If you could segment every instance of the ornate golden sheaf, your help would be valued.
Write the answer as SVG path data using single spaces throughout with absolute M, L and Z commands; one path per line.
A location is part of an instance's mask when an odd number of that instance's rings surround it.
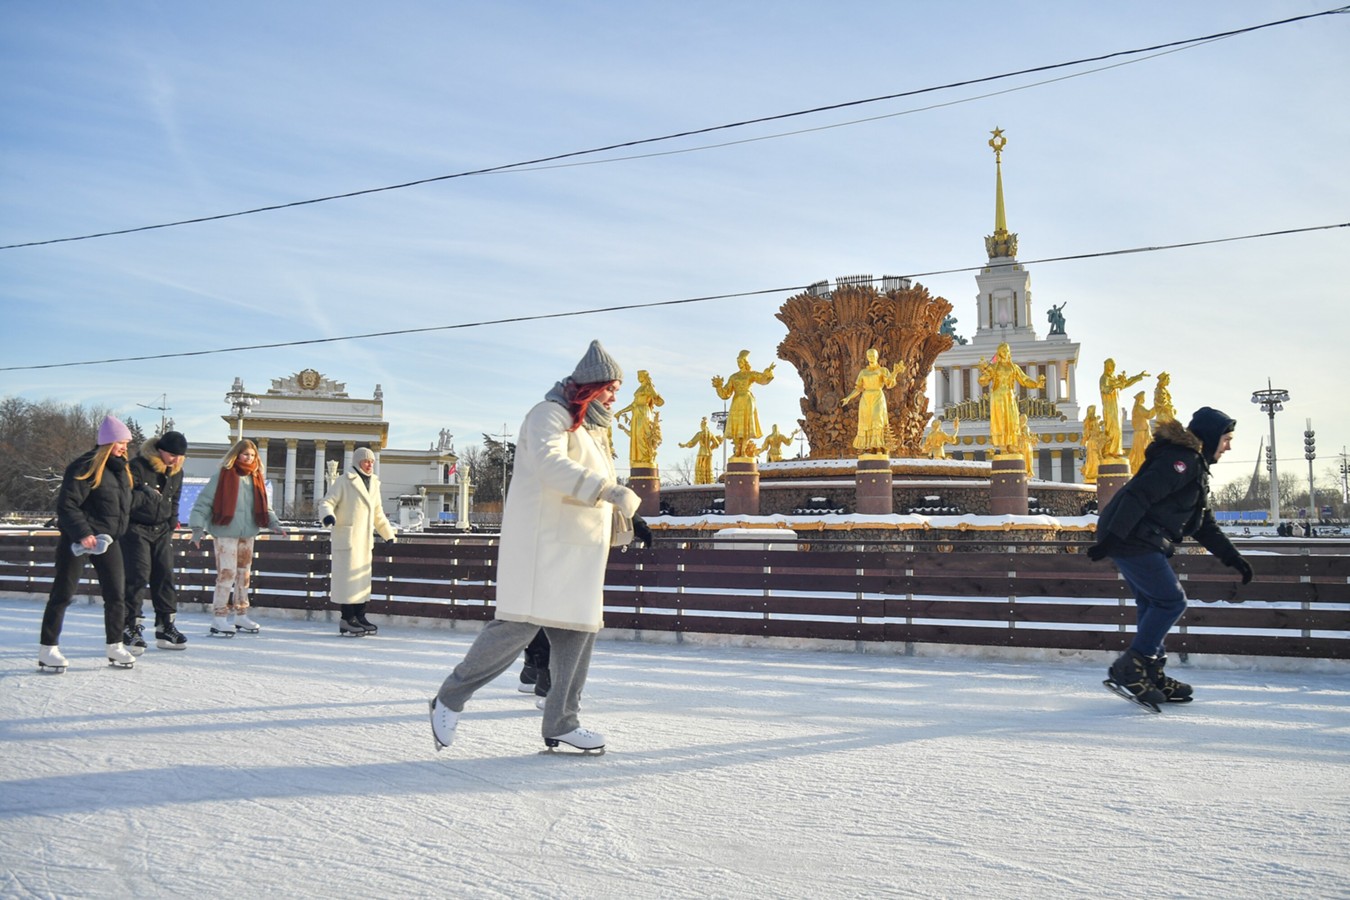
M 868 284 L 844 284 L 825 296 L 806 292 L 787 299 L 776 316 L 789 330 L 777 349 L 780 358 L 794 365 L 803 381 L 805 395 L 800 401 L 803 417 L 797 421 L 809 438 L 811 458 L 840 459 L 857 455 L 852 443 L 857 429 L 857 412 L 840 408 L 840 401 L 853 388 L 859 363 L 873 347 L 889 365 L 902 360 L 906 365 L 895 386 L 885 391 L 896 457 L 921 457 L 925 429 L 930 416 L 926 382 L 936 356 L 953 346 L 953 337 L 940 333 L 941 323 L 953 308 L 945 298 L 932 296 L 921 284 L 916 284 L 883 292 Z
M 947 422 L 957 419 L 975 421 L 989 419 L 989 396 L 985 394 L 980 397 L 947 406 L 940 420 Z M 1057 409 L 1057 405 L 1052 401 L 1040 398 L 1026 397 L 1018 399 L 1019 412 L 1031 418 L 1056 418 L 1062 421 L 1067 421 L 1067 416 Z

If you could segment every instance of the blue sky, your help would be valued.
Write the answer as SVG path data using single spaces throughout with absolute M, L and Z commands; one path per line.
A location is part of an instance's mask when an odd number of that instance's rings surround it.
M 312 366 L 364 397 L 383 386 L 392 447 L 425 448 L 447 427 L 460 447 L 516 423 L 598 336 L 631 373 L 646 367 L 665 398 L 663 464 L 674 465 L 702 415 L 720 407 L 708 379 L 731 371 L 742 347 L 758 369 L 773 361 L 784 328 L 773 316 L 788 294 L 318 345 L 81 367 L 16 368 L 445 325 L 793 286 L 849 274 L 907 274 L 979 266 L 993 222 L 992 128 L 1005 128 L 1004 178 L 1009 220 L 1023 261 L 1350 222 L 1344 87 L 1350 80 L 1350 15 L 1336 15 L 1270 29 L 1035 87 L 1031 83 L 1094 68 L 1087 66 L 718 133 L 604 156 L 681 150 L 817 127 L 813 132 L 642 159 L 477 176 L 215 222 L 0 251 L 0 395 L 105 405 L 149 423 L 162 394 L 189 439 L 225 440 L 223 395 L 236 375 L 260 392 L 275 378 Z M 954 82 L 1240 28 L 1332 8 L 1313 2 L 1139 3 L 404 3 L 6 3 L 0 43 L 0 245 L 48 240 L 287 203 Z M 1081 343 L 1080 404 L 1092 403 L 1104 357 L 1128 371 L 1169 371 L 1178 408 L 1217 405 L 1240 419 L 1238 438 L 1218 480 L 1248 476 L 1268 422 L 1249 398 L 1270 377 L 1292 397 L 1276 421 L 1282 469 L 1307 475 L 1300 435 L 1309 416 L 1318 432 L 1318 479 L 1350 437 L 1344 370 L 1346 228 L 1179 250 L 1031 266 L 1034 316 L 1064 302 L 1069 337 Z M 792 429 L 801 385 L 787 362 L 759 393 L 763 422 Z M 953 303 L 961 332 L 974 331 L 974 275 L 968 271 L 918 279 Z

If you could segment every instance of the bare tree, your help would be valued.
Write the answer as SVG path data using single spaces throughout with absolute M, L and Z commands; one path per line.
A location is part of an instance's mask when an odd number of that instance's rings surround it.
M 79 455 L 95 446 L 98 425 L 108 412 L 107 408 L 60 404 L 50 400 L 36 404 L 17 397 L 5 397 L 0 403 L 0 457 L 6 460 L 6 466 L 0 469 L 0 512 L 28 511 L 35 512 L 52 510 L 61 475 L 67 465 Z

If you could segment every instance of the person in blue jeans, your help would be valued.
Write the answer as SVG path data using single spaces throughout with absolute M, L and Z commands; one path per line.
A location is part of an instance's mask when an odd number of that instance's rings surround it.
M 1129 648 L 1111 665 L 1107 678 L 1147 705 L 1155 707 L 1164 702 L 1189 702 L 1193 697 L 1193 687 L 1165 675 L 1165 637 L 1186 610 L 1187 597 L 1168 560 L 1181 540 L 1191 536 L 1224 564 L 1240 573 L 1243 585 L 1251 582 L 1253 570 L 1218 526 L 1209 507 L 1209 470 L 1230 447 L 1236 421 L 1216 408 L 1201 407 L 1184 428 L 1174 419 L 1159 424 L 1139 471 L 1117 493 L 1101 512 L 1096 531 L 1097 542 L 1087 551 L 1093 561 L 1109 557 L 1136 595 L 1137 631 Z

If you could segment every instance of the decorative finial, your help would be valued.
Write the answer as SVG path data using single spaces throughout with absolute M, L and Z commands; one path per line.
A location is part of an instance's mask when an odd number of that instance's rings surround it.
M 990 259 L 1003 258 L 1015 258 L 1017 250 L 1017 236 L 1007 230 L 1001 169 L 1001 153 L 1006 146 L 1007 140 L 1001 128 L 997 127 L 991 132 L 992 137 L 987 144 L 994 150 L 996 162 L 996 187 L 995 224 L 994 235 L 986 237 L 986 248 Z
M 1001 153 L 1008 140 L 1003 135 L 1003 130 L 997 126 L 991 133 L 993 136 L 987 144 L 995 151 L 996 163 L 1001 162 Z

